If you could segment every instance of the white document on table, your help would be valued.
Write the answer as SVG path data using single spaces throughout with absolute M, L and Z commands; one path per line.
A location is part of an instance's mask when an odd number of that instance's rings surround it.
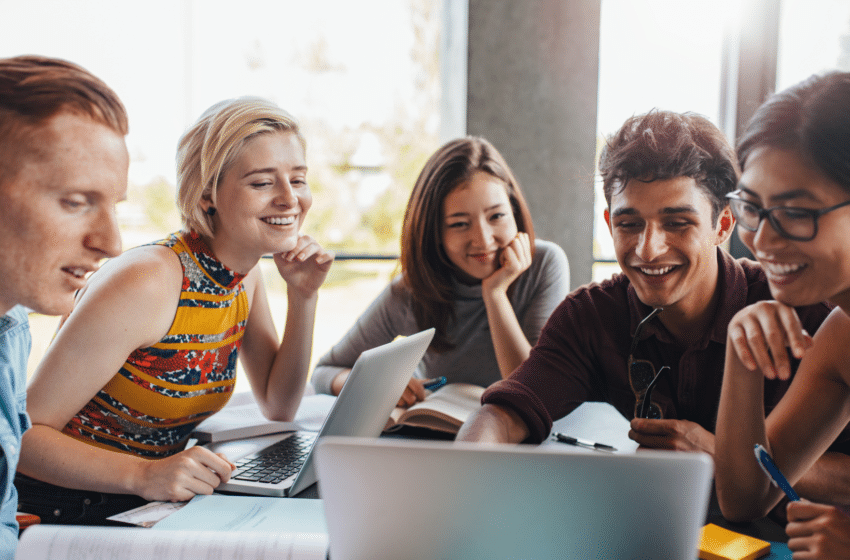
M 638 447 L 638 443 L 628 437 L 630 422 L 611 404 L 604 402 L 584 402 L 570 414 L 554 422 L 552 432 L 558 432 L 580 439 L 612 446 L 616 449 L 616 453 L 634 453 Z M 553 440 L 551 437 L 543 441 L 542 446 L 564 446 L 569 445 Z M 577 446 L 569 446 L 577 451 L 584 451 L 590 453 L 600 452 Z
M 153 530 L 192 530 L 227 531 L 286 531 L 294 533 L 327 533 L 322 499 L 281 498 L 214 494 L 209 496 L 197 495 L 185 506 L 153 526 Z

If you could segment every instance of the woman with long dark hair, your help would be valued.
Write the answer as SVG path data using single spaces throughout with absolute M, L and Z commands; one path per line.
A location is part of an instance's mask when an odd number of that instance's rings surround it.
M 763 444 L 792 485 L 823 455 L 850 419 L 850 225 L 850 73 L 835 73 L 809 79 L 774 96 L 758 109 L 739 142 L 738 153 L 743 171 L 739 190 L 729 196 L 742 239 L 764 268 L 775 301 L 755 304 L 740 311 L 730 322 L 724 380 L 716 431 L 717 492 L 723 515 L 738 521 L 763 516 L 782 499 L 781 489 L 773 488 L 753 456 L 754 445 Z M 795 501 L 787 505 L 789 545 L 796 558 L 850 558 L 850 517 L 834 506 Z M 791 357 L 802 360 L 787 394 L 765 420 L 762 398 L 764 379 L 789 378 Z M 827 300 L 837 306 L 813 337 L 802 328 L 793 307 Z M 835 473 L 848 472 L 848 457 L 832 453 L 831 466 Z M 824 496 L 834 497 L 829 488 L 823 489 Z
M 485 386 L 510 374 L 525 359 L 547 318 L 569 290 L 569 274 L 566 256 L 556 244 L 535 239 L 531 217 L 517 180 L 498 151 L 484 138 L 468 137 L 449 141 L 431 156 L 416 181 L 405 213 L 401 239 L 401 274 L 382 292 L 339 343 L 320 359 L 311 380 L 318 392 L 338 394 L 357 357 L 363 351 L 427 328 L 434 327 L 436 334 L 415 378 L 411 380 L 399 403 L 405 407 L 425 397 L 421 379 L 443 375 L 451 382 L 465 382 Z

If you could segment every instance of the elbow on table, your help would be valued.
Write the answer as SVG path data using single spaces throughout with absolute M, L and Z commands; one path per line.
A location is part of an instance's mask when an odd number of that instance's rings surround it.
M 275 414 L 271 414 L 265 415 L 268 420 L 275 422 L 290 422 L 294 421 L 295 414 L 285 414 L 277 413 Z
M 261 405 L 261 412 L 268 420 L 276 422 L 292 422 L 294 419 L 298 408 L 290 410 L 289 407 L 270 407 Z
M 755 499 L 747 499 L 745 492 L 738 491 L 724 492 L 719 488 L 717 488 L 717 497 L 721 512 L 724 518 L 731 522 L 741 523 L 754 521 L 764 517 L 769 513 L 770 508 Z
M 257 404 L 263 416 L 269 421 L 282 422 L 293 422 L 301 399 L 294 403 L 290 402 L 264 402 L 257 398 Z

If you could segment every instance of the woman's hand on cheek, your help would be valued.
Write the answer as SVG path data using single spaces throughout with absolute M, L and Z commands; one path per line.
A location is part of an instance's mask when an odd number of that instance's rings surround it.
M 500 260 L 501 266 L 488 277 L 482 280 L 482 289 L 489 291 L 506 291 L 513 281 L 522 273 L 530 267 L 532 261 L 529 234 L 520 231 L 515 238 L 502 250 Z
M 307 235 L 299 235 L 296 245 L 291 251 L 274 254 L 274 260 L 280 275 L 284 280 L 289 288 L 295 290 L 308 297 L 316 293 L 325 279 L 334 259 L 334 253 L 322 248 L 315 239 Z

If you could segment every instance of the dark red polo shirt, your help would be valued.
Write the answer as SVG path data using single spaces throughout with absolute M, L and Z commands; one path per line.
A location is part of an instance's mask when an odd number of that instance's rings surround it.
M 512 409 L 524 420 L 530 431 L 530 441 L 539 442 L 548 436 L 553 421 L 564 416 L 584 401 L 605 401 L 611 403 L 627 418 L 633 418 L 636 399 L 629 383 L 627 363 L 632 338 L 638 323 L 652 311 L 640 301 L 626 276 L 619 274 L 603 282 L 586 285 L 572 292 L 551 315 L 528 359 L 509 378 L 491 385 L 482 397 L 482 403 L 492 403 Z M 720 301 L 714 318 L 704 337 L 687 348 L 676 342 L 657 317 L 644 326 L 634 357 L 651 361 L 657 370 L 665 365 L 670 367 L 655 387 L 652 400 L 660 405 L 665 418 L 690 420 L 714 433 L 725 358 L 727 327 L 734 314 L 744 307 L 761 300 L 772 299 L 764 273 L 756 262 L 744 259 L 737 260 L 718 248 Z M 827 303 L 797 308 L 802 325 L 813 335 L 832 309 Z M 790 381 L 765 380 L 765 408 L 769 413 L 788 388 Z

